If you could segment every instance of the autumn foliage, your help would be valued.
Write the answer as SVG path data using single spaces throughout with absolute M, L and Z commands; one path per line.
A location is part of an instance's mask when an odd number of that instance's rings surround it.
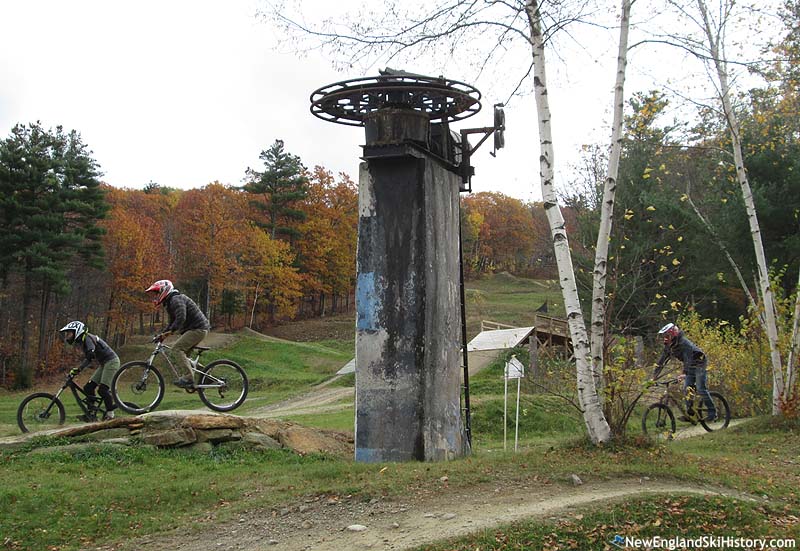
M 104 284 L 109 299 L 107 311 L 95 314 L 105 322 L 106 333 L 122 339 L 133 332 L 146 330 L 157 314 L 141 292 L 149 283 L 159 278 L 169 278 L 183 291 L 194 298 L 217 327 L 232 328 L 244 326 L 262 327 L 277 320 L 294 318 L 300 314 L 313 315 L 330 312 L 336 304 L 350 305 L 355 273 L 355 248 L 357 225 L 357 197 L 355 185 L 345 175 L 338 178 L 317 166 L 309 176 L 309 194 L 294 206 L 305 214 L 291 240 L 274 238 L 258 224 L 260 213 L 245 190 L 213 182 L 201 188 L 183 191 L 155 188 L 145 191 L 108 188 L 107 199 L 111 205 L 111 216 L 104 222 L 107 230 L 104 243 L 107 253 L 107 269 Z
M 462 201 L 462 235 L 465 273 L 469 277 L 476 277 L 483 274 L 507 271 L 513 274 L 547 278 L 553 278 L 555 270 L 555 262 L 549 237 L 550 233 L 542 205 L 537 203 L 527 204 L 517 199 L 495 192 L 481 192 L 465 197 Z

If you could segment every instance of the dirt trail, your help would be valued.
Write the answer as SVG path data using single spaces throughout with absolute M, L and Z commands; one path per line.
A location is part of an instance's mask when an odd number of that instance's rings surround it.
M 689 438 L 712 434 L 707 431 L 700 425 L 692 426 L 684 428 L 678 428 L 675 434 L 674 439 L 676 440 Z M 728 428 L 745 423 L 752 420 L 754 418 L 743 418 L 739 419 L 731 419 Z
M 248 412 L 247 416 L 256 417 L 276 418 L 289 415 L 297 415 L 332 412 L 341 410 L 351 406 L 354 398 L 354 387 L 329 387 L 324 383 L 306 394 Z M 342 402 L 348 398 L 349 402 Z
M 625 479 L 571 486 L 533 481 L 516 486 L 488 485 L 466 489 L 449 490 L 446 483 L 426 495 L 361 502 L 350 499 L 307 499 L 296 505 L 275 511 L 251 511 L 230 522 L 197 525 L 191 529 L 130 541 L 120 546 L 98 548 L 109 551 L 130 551 L 146 548 L 164 551 L 208 551 L 227 550 L 250 551 L 285 550 L 290 551 L 345 551 L 365 549 L 395 551 L 408 549 L 447 538 L 460 536 L 522 519 L 541 518 L 553 520 L 567 517 L 598 503 L 618 501 L 628 497 L 653 493 L 727 495 L 736 495 L 730 491 L 714 487 L 692 486 L 677 482 L 640 479 Z M 356 524 L 366 528 L 362 531 L 352 531 L 347 528 Z

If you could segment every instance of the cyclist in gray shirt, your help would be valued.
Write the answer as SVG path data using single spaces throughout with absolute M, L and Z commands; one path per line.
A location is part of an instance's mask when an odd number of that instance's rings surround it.
M 84 359 L 80 366 L 71 370 L 69 374 L 76 376 L 95 360 L 100 365 L 87 384 L 83 388 L 88 397 L 96 399 L 95 390 L 99 394 L 105 405 L 106 411 L 102 420 L 114 419 L 115 402 L 110 391 L 111 383 L 120 366 L 119 358 L 113 349 L 101 338 L 88 332 L 85 324 L 79 321 L 72 321 L 59 330 L 62 340 L 66 343 L 80 348 L 84 355 Z
M 172 282 L 168 280 L 158 280 L 145 291 L 154 294 L 153 304 L 164 306 L 169 317 L 169 324 L 166 329 L 154 337 L 154 341 L 162 341 L 169 335 L 176 332 L 180 333 L 178 340 L 172 345 L 172 349 L 179 364 L 185 367 L 186 374 L 173 381 L 174 385 L 184 388 L 192 388 L 194 384 L 187 353 L 204 339 L 210 329 L 209 321 L 194 301 L 174 288 Z

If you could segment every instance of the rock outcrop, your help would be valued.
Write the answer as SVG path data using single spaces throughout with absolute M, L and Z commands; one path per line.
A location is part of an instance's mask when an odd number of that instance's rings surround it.
M 161 448 L 183 448 L 207 451 L 217 446 L 236 446 L 248 449 L 262 450 L 273 449 L 289 449 L 299 454 L 326 453 L 346 458 L 353 458 L 353 436 L 336 431 L 316 429 L 281 420 L 243 417 L 228 414 L 183 410 L 172 410 L 145 414 L 133 417 L 122 417 L 108 421 L 68 427 L 0 439 L 0 450 L 12 450 L 25 445 L 30 439 L 44 435 L 65 438 L 120 444 L 140 443 Z

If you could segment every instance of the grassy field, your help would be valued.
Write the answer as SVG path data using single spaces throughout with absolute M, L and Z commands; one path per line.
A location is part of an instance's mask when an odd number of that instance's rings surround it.
M 502 452 L 503 423 L 502 360 L 472 379 L 474 452 L 470 457 L 448 463 L 373 465 L 319 455 L 301 457 L 286 451 L 255 452 L 219 448 L 207 454 L 133 446 L 113 448 L 98 445 L 77 450 L 52 446 L 65 443 L 40 438 L 21 450 L 0 453 L 0 549 L 19 550 L 75 551 L 156 533 L 181 523 L 225 522 L 256 511 L 261 515 L 312 496 L 346 496 L 366 502 L 375 497 L 408 499 L 430 493 L 447 474 L 452 492 L 467 491 L 480 485 L 524 485 L 534 480 L 569 490 L 573 473 L 588 482 L 650 476 L 687 484 L 712 484 L 752 495 L 756 501 L 714 497 L 640 497 L 570 512 L 569 519 L 542 519 L 505 526 L 470 537 L 424 547 L 437 550 L 610 549 L 608 534 L 643 537 L 649 535 L 799 535 L 800 487 L 800 424 L 763 418 L 718 433 L 659 445 L 640 438 L 601 448 L 588 445 L 583 437 L 583 424 L 576 412 L 559 399 L 541 394 L 525 394 L 520 418 L 521 452 Z M 352 357 L 352 342 L 347 340 L 294 344 L 241 335 L 206 359 L 225 356 L 245 365 L 255 388 L 239 414 L 302 392 L 327 379 Z M 472 288 L 486 294 L 481 318 L 522 324 L 532 300 L 537 307 L 552 289 L 550 284 L 507 279 L 482 281 Z M 296 416 L 291 420 L 318 427 L 352 431 L 353 408 L 345 401 L 342 409 L 330 413 Z M 14 417 L 22 393 L 0 393 L 0 424 L 6 433 L 17 433 Z M 202 405 L 196 396 L 171 388 L 162 408 L 197 408 Z M 147 357 L 148 345 L 141 343 L 123 351 L 129 359 Z M 345 377 L 335 384 L 353 385 L 353 377 Z M 76 412 L 75 404 L 67 403 L 68 413 Z
M 560 289 L 556 281 L 530 280 L 503 273 L 477 280 L 466 282 L 465 293 L 467 316 L 468 337 L 472 338 L 479 332 L 481 320 L 489 320 L 511 325 L 525 326 L 532 325 L 536 311 L 546 300 L 549 315 L 564 316 L 564 308 Z

